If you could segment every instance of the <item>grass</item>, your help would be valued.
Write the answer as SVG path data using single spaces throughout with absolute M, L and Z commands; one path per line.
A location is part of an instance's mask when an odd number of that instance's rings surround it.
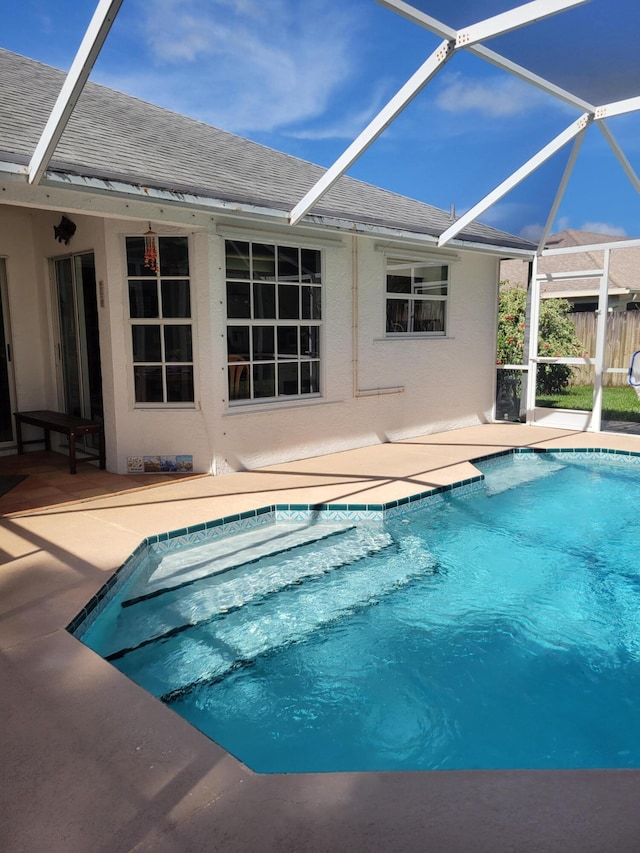
M 634 389 L 628 386 L 622 387 L 603 387 L 603 399 L 602 418 L 608 420 L 614 420 L 640 422 L 640 401 Z M 536 401 L 537 406 L 549 408 L 562 408 L 588 411 L 592 410 L 593 396 L 593 385 L 575 385 L 567 388 L 558 394 L 539 396 Z

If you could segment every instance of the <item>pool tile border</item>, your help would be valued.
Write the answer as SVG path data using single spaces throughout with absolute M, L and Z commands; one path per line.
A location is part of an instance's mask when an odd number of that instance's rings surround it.
M 602 457 L 607 457 L 607 461 L 636 466 L 640 465 L 640 452 L 634 451 L 598 447 L 574 448 L 554 448 L 524 447 L 504 450 L 485 455 L 479 456 L 469 460 L 470 464 L 475 464 L 509 455 L 530 454 L 546 454 L 556 456 L 561 458 L 566 456 L 577 457 L 582 457 L 589 460 L 598 459 L 602 462 Z
M 222 536 L 280 522 L 305 521 L 381 521 L 399 516 L 407 512 L 439 504 L 451 497 L 454 490 L 457 496 L 463 496 L 483 489 L 484 473 L 385 503 L 367 504 L 301 504 L 297 503 L 269 505 L 175 530 L 146 537 L 66 627 L 67 631 L 79 639 L 108 604 L 115 586 L 127 581 L 149 554 L 163 554 L 188 545 L 198 545 Z M 596 447 L 588 448 L 510 448 L 470 459 L 471 465 L 503 457 L 524 454 L 550 454 L 561 458 L 578 455 L 586 462 L 606 456 L 607 460 L 640 467 L 640 452 Z

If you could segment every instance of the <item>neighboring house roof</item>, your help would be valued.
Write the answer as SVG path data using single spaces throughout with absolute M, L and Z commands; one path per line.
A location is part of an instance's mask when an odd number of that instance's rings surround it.
M 96 84 L 87 83 L 49 165 L 49 171 L 124 183 L 288 213 L 326 171 L 321 167 Z M 0 48 L 0 161 L 27 166 L 65 78 L 63 72 Z M 319 217 L 437 237 L 453 222 L 448 213 L 438 208 L 344 176 L 312 211 L 311 218 Z M 464 229 L 455 242 L 533 251 L 536 247 L 528 241 L 476 222 Z
M 640 292 L 640 247 L 618 248 L 611 252 L 609 275 L 609 294 L 632 294 Z M 591 250 L 563 255 L 541 256 L 538 261 L 538 274 L 569 272 L 602 269 L 604 261 L 604 250 Z M 590 278 L 541 283 L 541 294 L 543 298 L 564 298 L 597 297 L 599 292 L 599 278 Z M 568 229 L 550 236 L 547 240 L 546 248 L 556 248 L 589 246 L 600 243 L 610 243 L 613 238 L 609 235 L 572 229 Z M 526 286 L 527 266 L 520 261 L 505 261 L 501 266 L 501 279 L 509 281 L 511 285 Z

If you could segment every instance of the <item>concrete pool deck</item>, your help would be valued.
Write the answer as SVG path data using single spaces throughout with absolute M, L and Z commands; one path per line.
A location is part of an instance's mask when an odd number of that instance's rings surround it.
M 586 433 L 494 423 L 218 477 L 196 477 L 132 491 L 120 491 L 113 480 L 112 493 L 58 504 L 11 512 L 10 492 L 0 502 L 0 683 L 0 850 L 10 853 L 116 853 L 120 851 L 261 851 L 354 851 L 424 851 L 477 853 L 511 851 L 623 852 L 640 850 L 640 771 L 493 771 L 263 775 L 253 773 L 64 631 L 71 620 L 145 536 L 273 503 L 379 503 L 470 477 L 476 472 L 468 460 L 513 447 L 605 447 L 640 452 L 640 436 Z

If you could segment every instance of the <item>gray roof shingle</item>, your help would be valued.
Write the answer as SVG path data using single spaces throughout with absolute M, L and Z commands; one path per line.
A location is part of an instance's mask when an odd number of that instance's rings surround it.
M 48 169 L 97 178 L 102 178 L 225 201 L 289 211 L 326 171 L 321 167 L 89 81 L 85 87 Z M 0 48 L 0 160 L 26 165 L 30 158 L 65 78 L 63 72 Z M 438 236 L 452 223 L 448 213 L 437 208 L 348 177 L 342 177 L 312 211 L 313 215 L 333 217 L 351 222 L 397 229 L 413 233 Z M 472 223 L 458 236 L 457 240 L 509 248 L 534 250 L 533 243 L 479 223 Z

